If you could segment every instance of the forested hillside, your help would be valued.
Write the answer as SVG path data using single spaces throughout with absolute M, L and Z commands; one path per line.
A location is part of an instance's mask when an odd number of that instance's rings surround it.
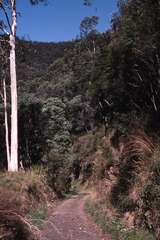
M 88 207 L 94 216 L 94 211 L 101 209 L 106 223 L 111 218 L 121 222 L 130 229 L 125 235 L 121 224 L 113 239 L 160 239 L 160 151 L 159 147 L 160 121 L 160 0 L 118 0 L 118 12 L 113 15 L 110 28 L 103 33 L 91 30 L 84 36 L 72 42 L 48 43 L 33 42 L 17 39 L 17 63 L 19 123 L 19 167 L 26 170 L 38 165 L 46 169 L 45 176 L 50 192 L 52 188 L 58 197 L 62 197 L 68 192 L 75 181 L 82 185 L 86 185 L 93 188 L 97 195 L 96 201 L 93 205 Z M 4 119 L 3 103 L 0 107 L 0 165 L 2 170 L 6 169 L 6 159 Z M 141 225 L 151 233 L 141 231 L 137 236 L 136 229 Z M 0 41 L 1 58 L 4 63 L 4 46 Z M 6 64 L 2 64 L 0 73 L 3 79 Z M 8 89 L 9 88 L 8 73 L 5 74 Z M 8 110 L 10 113 L 10 99 L 8 95 Z M 107 225 L 107 232 L 112 227 Z

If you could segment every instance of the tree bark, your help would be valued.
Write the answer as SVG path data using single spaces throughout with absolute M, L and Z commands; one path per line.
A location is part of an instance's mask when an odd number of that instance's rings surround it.
M 6 86 L 5 79 L 3 79 L 3 97 L 4 107 L 5 123 L 5 136 L 6 144 L 7 160 L 8 167 L 10 163 L 10 154 L 9 139 L 9 135 L 8 124 L 8 120 L 7 105 L 7 99 Z
M 10 162 L 8 167 L 8 171 L 18 171 L 18 119 L 17 100 L 17 88 L 16 69 L 16 55 L 15 57 L 16 31 L 17 20 L 16 11 L 16 0 L 9 0 L 11 1 L 12 15 L 12 21 L 10 37 L 10 69 L 11 89 L 11 157 Z

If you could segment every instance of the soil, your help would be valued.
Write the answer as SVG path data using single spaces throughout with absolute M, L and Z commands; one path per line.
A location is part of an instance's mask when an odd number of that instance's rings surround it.
M 93 223 L 89 216 L 85 213 L 84 208 L 85 202 L 88 197 L 89 199 L 89 194 L 83 193 L 80 194 L 75 196 L 71 198 L 62 202 L 54 211 L 50 216 L 48 220 L 47 220 L 41 233 L 41 240 L 110 240 L 112 239 L 108 236 L 104 235 L 97 225 Z

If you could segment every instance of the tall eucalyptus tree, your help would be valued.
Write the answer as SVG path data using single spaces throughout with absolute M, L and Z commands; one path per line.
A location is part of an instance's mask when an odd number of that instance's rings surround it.
M 7 155 L 8 167 L 8 171 L 18 171 L 18 114 L 17 93 L 17 85 L 16 64 L 16 41 L 17 19 L 17 1 L 15 0 L 0 0 L 0 10 L 3 14 L 3 16 L 1 20 L 0 21 L 0 29 L 2 33 L 8 36 L 8 40 L 10 47 L 10 55 L 9 59 L 10 65 L 10 78 L 11 100 L 11 135 L 10 140 L 8 136 L 6 140 L 9 146 L 9 142 L 10 142 L 10 146 L 11 147 L 7 146 Z M 31 4 L 38 4 L 39 2 L 43 2 L 46 0 L 30 0 Z M 6 131 L 8 128 L 8 126 L 6 126 Z M 5 88 L 5 82 L 4 84 L 4 90 Z M 6 96 L 5 93 L 4 96 Z M 6 105 L 6 100 L 5 103 Z

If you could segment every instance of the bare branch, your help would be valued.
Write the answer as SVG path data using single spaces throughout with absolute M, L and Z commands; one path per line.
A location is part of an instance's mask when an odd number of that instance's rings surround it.
M 143 80 L 139 72 L 137 71 L 136 71 L 140 81 L 143 82 Z
M 5 34 L 9 36 L 10 34 L 4 27 L 0 26 L 0 30 Z

